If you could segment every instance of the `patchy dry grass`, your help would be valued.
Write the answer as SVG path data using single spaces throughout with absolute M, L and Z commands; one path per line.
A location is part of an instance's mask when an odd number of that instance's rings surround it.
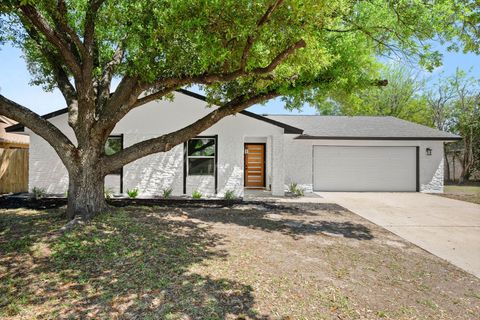
M 473 186 L 453 185 L 448 185 L 444 187 L 444 193 L 441 195 L 453 199 L 460 200 L 480 204 L 480 186 Z
M 480 280 L 431 255 L 388 232 L 335 205 L 322 204 L 312 205 L 290 204 L 286 206 L 236 206 L 232 208 L 200 208 L 178 209 L 133 207 L 102 215 L 84 227 L 67 234 L 60 234 L 56 231 L 65 223 L 62 210 L 39 211 L 27 210 L 0 210 L 0 317 L 7 319 L 61 318 L 110 319 L 368 319 L 382 318 L 409 319 L 415 318 L 472 319 L 480 314 Z

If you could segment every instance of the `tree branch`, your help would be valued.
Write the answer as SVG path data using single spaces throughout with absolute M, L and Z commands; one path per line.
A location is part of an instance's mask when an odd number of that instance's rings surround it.
M 121 62 L 123 58 L 124 54 L 124 42 L 117 47 L 117 48 L 112 58 L 105 66 L 100 80 L 98 86 L 98 97 L 97 106 L 100 106 L 102 110 L 104 105 L 108 100 L 110 95 L 110 88 L 111 82 L 115 69 Z
M 61 35 L 51 27 L 47 21 L 33 6 L 29 5 L 20 6 L 20 9 L 26 19 L 42 34 L 43 34 L 49 43 L 56 47 L 62 59 L 70 70 L 76 79 L 79 79 L 81 75 L 81 69 L 80 64 L 74 54 L 70 49 L 68 45 L 62 35 Z
M 124 77 L 107 104 L 100 118 L 110 120 L 113 118 L 118 121 L 131 110 L 148 102 L 159 99 L 166 94 L 177 88 L 182 86 L 196 83 L 201 84 L 211 84 L 217 82 L 226 82 L 234 80 L 242 76 L 255 75 L 260 75 L 272 72 L 278 65 L 286 59 L 298 49 L 306 46 L 305 40 L 301 39 L 290 46 L 281 52 L 272 60 L 268 66 L 256 68 L 249 72 L 239 69 L 228 73 L 206 74 L 195 76 L 168 78 L 164 78 L 160 79 L 153 84 L 143 83 L 137 78 Z M 151 88 L 159 88 L 156 92 L 147 96 L 138 99 L 139 94 Z
M 142 91 L 146 90 L 153 87 L 172 87 L 193 84 L 210 84 L 218 82 L 225 82 L 232 81 L 242 76 L 256 75 L 260 75 L 272 72 L 275 68 L 298 49 L 306 47 L 306 43 L 302 38 L 281 52 L 272 60 L 268 66 L 256 68 L 250 71 L 247 71 L 240 69 L 230 72 L 222 73 L 204 74 L 196 76 L 168 78 L 162 78 L 152 84 L 143 83 Z
M 84 32 L 84 43 L 87 51 L 91 53 L 92 46 L 94 41 L 95 23 L 96 18 L 98 11 L 105 0 L 89 0 L 88 7 L 86 12 Z
M 51 123 L 25 107 L 20 105 L 15 102 L 8 99 L 2 95 L 0 95 L 0 114 L 4 115 L 23 124 L 29 128 L 34 132 L 46 140 L 55 150 L 66 166 L 70 167 L 73 157 L 76 153 L 76 148 L 70 140 L 55 126 Z
M 168 87 L 163 89 L 147 95 L 140 98 L 132 105 L 131 109 L 141 106 L 149 102 L 161 99 L 162 98 L 166 95 L 171 92 L 177 88 L 177 86 L 173 86 L 175 87 Z
M 130 146 L 115 154 L 110 156 L 106 156 L 102 158 L 102 165 L 106 170 L 105 174 L 112 172 L 135 160 L 155 153 L 168 151 L 177 145 L 186 141 L 196 136 L 227 116 L 235 114 L 253 105 L 273 98 L 279 96 L 278 92 L 274 90 L 272 91 L 252 96 L 243 95 L 236 98 L 213 111 L 197 121 L 183 128 L 156 138 L 148 139 Z
M 306 42 L 302 39 L 287 48 L 275 57 L 268 66 L 261 68 L 257 68 L 252 71 L 252 73 L 257 74 L 271 73 L 276 67 L 295 51 L 300 48 L 302 48 L 306 47 Z
M 42 44 L 41 38 L 36 29 L 28 27 L 27 24 L 24 24 L 27 32 L 30 38 L 37 44 L 38 48 L 43 54 L 52 68 L 53 74 L 58 87 L 65 99 L 68 105 L 72 104 L 77 101 L 76 91 L 74 87 L 71 83 L 66 72 L 61 64 L 61 60 L 59 56 L 54 52 L 47 47 L 43 42 Z
M 248 36 L 242 55 L 240 63 L 240 70 L 245 70 L 250 51 L 254 43 L 259 30 L 270 18 L 274 11 L 282 4 L 284 0 L 276 0 L 273 4 L 269 6 L 267 10 L 263 15 L 257 22 L 254 34 Z
M 109 131 L 113 130 L 116 123 L 132 108 L 131 106 L 136 102 L 138 97 L 143 90 L 141 83 L 138 77 L 124 76 L 117 87 L 114 93 L 112 94 L 99 114 L 99 120 L 94 129 L 97 130 L 108 137 Z
M 63 0 L 58 0 L 56 8 L 58 10 L 54 10 L 49 13 L 56 24 L 58 29 L 63 33 L 65 39 L 67 39 L 71 44 L 76 46 L 79 53 L 83 59 L 88 58 L 88 53 L 84 45 L 80 39 L 78 35 L 68 24 L 67 18 L 68 16 L 67 3 Z

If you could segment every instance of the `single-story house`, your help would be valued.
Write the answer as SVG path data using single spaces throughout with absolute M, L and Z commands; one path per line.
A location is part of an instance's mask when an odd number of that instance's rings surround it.
M 229 190 L 234 191 L 237 196 L 243 196 L 245 188 L 264 188 L 271 191 L 273 195 L 283 195 L 289 184 L 294 182 L 308 191 L 376 191 L 443 192 L 443 161 L 445 141 L 458 140 L 459 136 L 392 117 L 363 117 L 296 115 L 260 115 L 244 111 L 223 119 L 197 137 L 182 145 L 178 145 L 168 152 L 151 155 L 126 165 L 120 172 L 106 177 L 106 186 L 118 193 L 137 187 L 143 196 L 159 195 L 166 188 L 173 188 L 173 195 L 191 195 L 196 189 L 205 195 L 222 195 Z M 173 101 L 155 101 L 133 110 L 117 124 L 106 147 L 109 153 L 140 141 L 174 131 L 195 121 L 211 111 L 203 96 L 186 90 L 178 90 Z M 8 127 L 7 131 L 22 131 L 30 136 L 30 169 L 29 188 L 40 187 L 51 193 L 65 193 L 68 185 L 67 171 L 53 149 L 48 143 L 28 129 L 20 125 Z M 75 142 L 74 133 L 67 123 L 67 108 L 43 116 Z

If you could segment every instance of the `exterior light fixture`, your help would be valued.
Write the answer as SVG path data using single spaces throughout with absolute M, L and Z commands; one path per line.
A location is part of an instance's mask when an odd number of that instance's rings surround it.
M 427 156 L 431 156 L 432 154 L 432 149 L 430 148 L 426 148 L 426 154 Z

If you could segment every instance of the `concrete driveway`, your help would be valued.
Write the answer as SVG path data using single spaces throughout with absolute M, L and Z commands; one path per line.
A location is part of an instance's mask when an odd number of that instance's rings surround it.
M 440 196 L 417 193 L 361 193 L 319 192 L 318 194 L 323 197 L 329 202 L 334 202 L 413 243 L 435 255 L 446 260 L 468 272 L 480 278 L 480 205 L 446 198 Z

